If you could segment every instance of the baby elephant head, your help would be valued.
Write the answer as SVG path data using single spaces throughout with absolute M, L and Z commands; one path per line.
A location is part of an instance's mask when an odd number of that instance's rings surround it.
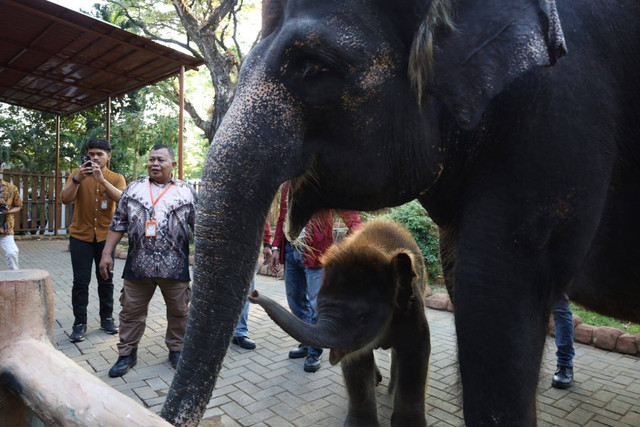
M 307 345 L 331 349 L 330 364 L 338 363 L 343 357 L 379 347 L 388 348 L 393 337 L 386 331 L 391 331 L 394 320 L 408 311 L 413 300 L 417 298 L 422 305 L 424 269 L 419 249 L 409 234 L 394 223 L 383 221 L 376 221 L 346 240 L 333 246 L 322 259 L 325 267 L 322 285 L 318 295 L 318 319 L 315 325 L 305 323 L 273 301 L 254 292 L 249 298 L 251 302 L 260 304 L 274 321 L 289 335 Z

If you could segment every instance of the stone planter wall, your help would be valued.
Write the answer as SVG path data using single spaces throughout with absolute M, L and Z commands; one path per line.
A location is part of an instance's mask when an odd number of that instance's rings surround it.
M 627 334 L 616 328 L 604 326 L 598 327 L 584 324 L 579 316 L 573 314 L 574 334 L 574 341 L 580 343 L 594 346 L 601 349 L 640 357 L 640 334 L 633 335 Z M 425 300 L 425 305 L 430 308 L 440 310 L 445 310 L 453 312 L 453 305 L 450 300 L 448 294 L 430 294 Z M 555 336 L 555 326 L 552 316 L 549 322 L 548 331 L 551 336 Z

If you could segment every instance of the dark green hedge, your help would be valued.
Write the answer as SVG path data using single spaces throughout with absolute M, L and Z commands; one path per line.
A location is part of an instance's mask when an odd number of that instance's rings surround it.
M 406 204 L 390 209 L 383 217 L 391 219 L 404 225 L 412 234 L 421 250 L 424 257 L 430 283 L 437 285 L 443 284 L 442 270 L 439 252 L 439 240 L 438 227 L 431 219 L 424 208 L 417 201 L 413 201 Z

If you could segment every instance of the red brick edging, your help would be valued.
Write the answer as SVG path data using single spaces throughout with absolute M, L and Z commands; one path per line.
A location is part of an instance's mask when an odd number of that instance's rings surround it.
M 640 334 L 635 335 L 624 333 L 619 329 L 605 326 L 597 327 L 584 324 L 579 316 L 573 314 L 574 332 L 574 338 L 576 342 L 594 346 L 601 349 L 636 356 L 640 356 Z M 425 300 L 425 305 L 430 308 L 438 310 L 445 310 L 453 312 L 453 305 L 450 300 L 448 294 L 431 294 Z M 555 326 L 552 318 L 550 318 L 548 330 L 551 336 L 555 336 Z

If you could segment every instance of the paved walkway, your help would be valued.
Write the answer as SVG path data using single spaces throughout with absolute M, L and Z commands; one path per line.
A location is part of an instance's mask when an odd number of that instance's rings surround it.
M 233 344 L 229 350 L 212 399 L 201 425 L 214 425 L 216 420 L 226 426 L 341 426 L 346 412 L 346 397 L 339 366 L 331 367 L 325 354 L 322 369 L 312 375 L 302 371 L 303 359 L 289 361 L 287 354 L 297 343 L 276 326 L 259 307 L 253 306 L 249 318 L 250 335 L 259 347 L 253 351 L 242 350 Z M 117 359 L 116 336 L 107 335 L 99 329 L 98 304 L 95 278 L 90 290 L 89 331 L 85 341 L 74 344 L 67 339 L 73 322 L 71 299 L 72 274 L 66 240 L 48 241 L 19 241 L 21 267 L 45 269 L 50 272 L 55 296 L 55 346 L 88 371 L 120 391 L 156 412 L 160 411 L 174 373 L 167 359 L 167 350 L 164 344 L 165 321 L 164 306 L 161 295 L 157 292 L 151 304 L 146 331 L 138 352 L 138 365 L 122 378 L 108 378 L 108 370 Z M 549 386 L 555 364 L 555 344 L 548 338 L 538 393 L 539 424 L 543 426 L 640 426 L 640 359 L 576 344 L 576 382 L 572 389 L 565 391 L 555 390 Z M 453 318 L 450 313 L 426 309 L 432 335 L 432 349 L 429 387 L 427 401 L 429 426 L 463 426 L 457 370 Z M 389 359 L 387 352 L 378 351 L 377 356 L 384 378 L 378 392 L 380 418 L 383 425 L 389 425 L 392 401 L 387 394 Z M 284 304 L 284 282 L 258 275 L 257 290 Z M 116 293 L 120 291 L 123 260 L 116 260 Z

